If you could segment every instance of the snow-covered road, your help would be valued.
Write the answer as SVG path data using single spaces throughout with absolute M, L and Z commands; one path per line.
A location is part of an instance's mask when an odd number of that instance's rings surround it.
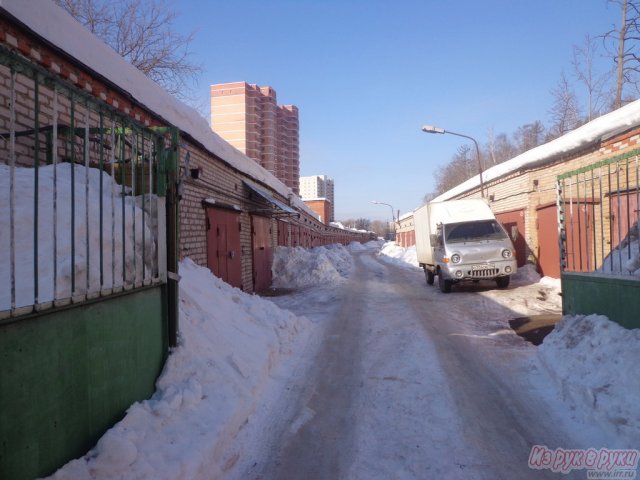
M 310 344 L 282 395 L 264 408 L 269 418 L 260 432 L 244 432 L 260 441 L 254 443 L 254 455 L 244 456 L 231 471 L 231 477 L 262 479 L 313 479 L 344 478 L 355 479 L 452 478 L 497 479 L 558 478 L 556 473 L 528 469 L 527 462 L 532 445 L 587 447 L 564 430 L 564 422 L 529 383 L 530 375 L 525 375 L 532 346 L 505 329 L 506 320 L 523 314 L 557 310 L 558 303 L 542 284 L 499 291 L 486 284 L 466 286 L 447 296 L 425 284 L 422 272 L 383 262 L 370 250 L 354 254 L 356 268 L 344 283 L 317 288 L 315 296 L 303 291 L 274 299 L 283 307 L 313 319 L 314 311 L 325 321 L 320 337 Z M 493 299 L 508 296 L 521 306 L 517 312 L 503 305 L 512 303 Z

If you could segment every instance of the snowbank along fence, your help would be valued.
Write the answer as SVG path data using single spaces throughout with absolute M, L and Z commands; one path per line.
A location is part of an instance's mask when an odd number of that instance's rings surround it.
M 629 328 L 640 328 L 640 320 L 637 314 L 640 308 L 640 252 L 638 212 L 640 203 L 640 148 L 557 176 L 557 207 L 559 234 L 560 265 L 562 273 L 563 297 L 563 311 L 568 314 L 603 314 Z

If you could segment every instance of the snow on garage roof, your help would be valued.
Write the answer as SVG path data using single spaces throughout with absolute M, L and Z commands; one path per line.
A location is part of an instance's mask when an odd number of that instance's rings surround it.
M 188 135 L 218 157 L 231 166 L 268 186 L 286 198 L 292 193 L 291 189 L 264 168 L 225 141 L 211 130 L 207 122 L 200 116 L 196 110 L 184 104 L 168 93 L 90 32 L 62 9 L 49 0 L 0 0 L 0 7 L 38 35 L 80 62 L 85 66 L 108 80 L 129 94 L 139 103 Z M 296 207 L 314 216 L 316 215 L 298 198 L 294 195 L 293 200 Z
M 559 155 L 566 154 L 584 147 L 612 133 L 625 130 L 640 125 L 640 100 L 637 100 L 619 109 L 602 116 L 550 142 L 527 151 L 505 162 L 492 167 L 483 172 L 483 182 L 486 183 L 522 169 L 542 165 L 551 161 Z M 479 175 L 475 176 L 433 199 L 432 201 L 441 201 L 449 199 L 480 186 Z

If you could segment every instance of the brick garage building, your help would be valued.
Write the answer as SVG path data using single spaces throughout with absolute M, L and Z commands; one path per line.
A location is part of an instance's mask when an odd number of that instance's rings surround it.
M 556 183 L 558 176 L 636 150 L 640 147 L 640 101 L 636 101 L 620 109 L 598 118 L 555 140 L 526 152 L 508 161 L 486 170 L 483 175 L 485 194 L 493 211 L 506 228 L 516 247 L 519 267 L 529 262 L 535 264 L 543 275 L 560 278 L 560 262 L 556 199 Z M 477 198 L 481 197 L 479 177 L 476 176 L 433 199 L 437 201 L 466 198 Z M 401 242 L 410 245 L 411 241 L 405 241 L 412 229 L 411 213 L 401 220 Z M 607 241 L 611 241 L 607 232 Z
M 304 202 L 310 209 L 314 211 L 316 215 L 318 215 L 320 221 L 325 224 L 329 224 L 332 220 L 332 204 L 328 199 L 324 198 L 319 198 L 315 199 L 305 199 Z

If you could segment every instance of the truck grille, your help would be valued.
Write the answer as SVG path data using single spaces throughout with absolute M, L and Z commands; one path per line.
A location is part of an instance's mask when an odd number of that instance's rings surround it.
M 491 278 L 497 276 L 499 269 L 495 268 L 493 269 L 475 270 L 471 270 L 467 271 L 467 275 L 468 277 L 477 278 Z

